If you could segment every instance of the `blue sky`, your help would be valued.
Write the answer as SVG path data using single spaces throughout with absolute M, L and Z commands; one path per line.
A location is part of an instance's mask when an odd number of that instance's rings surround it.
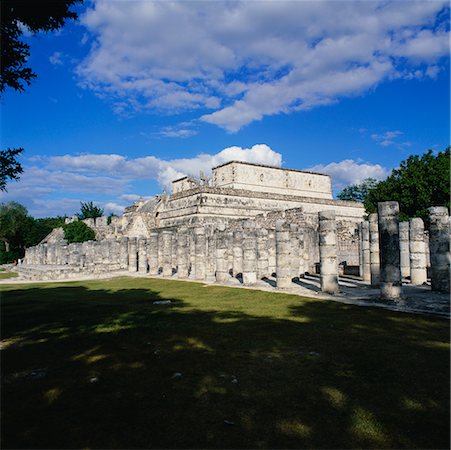
M 20 201 L 34 217 L 69 214 L 79 211 L 79 201 L 93 201 L 116 214 L 139 197 L 152 196 L 170 187 L 170 181 L 184 174 L 197 174 L 231 158 L 298 169 L 312 169 L 331 175 L 335 191 L 370 176 L 381 179 L 410 154 L 420 154 L 430 148 L 439 152 L 450 144 L 449 2 L 326 1 L 172 2 L 98 0 L 79 5 L 80 19 L 58 32 L 24 37 L 31 47 L 30 64 L 39 77 L 22 94 L 10 90 L 2 98 L 2 147 L 25 147 L 22 162 L 25 170 L 20 182 L 8 183 L 8 193 L 0 193 L 0 201 Z

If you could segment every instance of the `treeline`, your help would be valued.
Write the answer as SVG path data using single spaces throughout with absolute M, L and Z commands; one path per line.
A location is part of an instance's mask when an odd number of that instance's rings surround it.
M 377 181 L 370 178 L 365 180 L 361 183 L 348 186 L 337 195 L 338 199 L 364 202 L 366 213 L 377 212 L 377 203 L 385 201 L 397 201 L 400 206 L 400 221 L 415 217 L 421 217 L 428 227 L 428 216 L 427 209 L 432 206 L 444 206 L 450 209 L 450 147 L 434 155 L 432 149 L 421 155 L 412 155 L 400 163 L 399 168 L 393 169 L 392 173 L 384 181 Z
M 69 243 L 76 242 L 82 242 L 95 239 L 95 232 L 83 222 L 73 222 L 65 225 L 65 220 L 68 216 L 63 216 L 35 219 L 29 215 L 26 207 L 16 202 L 9 202 L 5 203 L 0 203 L 0 264 L 10 263 L 16 261 L 24 256 L 26 248 L 36 245 L 42 241 L 53 229 L 62 227 L 64 231 L 64 237 Z M 81 202 L 80 213 L 76 214 L 79 220 L 100 217 L 103 213 L 103 209 L 90 202 L 85 203 Z M 110 215 L 108 219 L 110 222 L 112 215 Z
M 65 217 L 40 218 L 36 219 L 29 215 L 27 209 L 22 205 L 16 202 L 0 203 L 0 264 L 8 263 L 23 257 L 26 248 L 37 244 L 43 240 L 53 229 L 63 226 L 65 222 Z

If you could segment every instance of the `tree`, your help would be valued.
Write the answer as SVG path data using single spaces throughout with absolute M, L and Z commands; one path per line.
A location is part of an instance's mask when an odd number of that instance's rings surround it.
M 7 86 L 18 91 L 24 91 L 24 84 L 31 85 L 31 80 L 37 76 L 27 64 L 30 53 L 30 47 L 20 39 L 25 27 L 34 34 L 40 31 L 48 32 L 60 29 L 68 19 L 77 19 L 77 14 L 69 9 L 81 0 L 1 0 L 1 58 L 2 62 L 0 72 L 0 93 L 3 93 Z
M 8 148 L 5 150 L 0 150 L 0 191 L 6 191 L 6 182 L 9 180 L 18 180 L 20 175 L 23 171 L 21 164 L 17 162 L 16 158 L 19 154 L 23 152 L 23 148 L 12 149 Z
M 64 238 L 69 242 L 67 243 L 83 242 L 91 240 L 95 240 L 95 231 L 83 222 L 79 221 L 75 221 L 70 223 L 63 226 L 64 234 Z
M 338 199 L 351 201 L 364 202 L 368 194 L 368 191 L 376 186 L 377 180 L 373 178 L 365 178 L 360 184 L 356 184 L 345 187 L 337 196 Z
M 81 202 L 81 206 L 80 213 L 77 214 L 77 217 L 81 220 L 83 220 L 89 218 L 95 218 L 103 216 L 104 209 L 94 205 L 92 201 L 89 202 Z
M 370 189 L 364 203 L 367 213 L 377 212 L 377 203 L 383 201 L 397 201 L 400 206 L 400 219 L 404 220 L 414 217 L 421 217 L 427 225 L 428 221 L 427 207 L 436 206 L 444 206 L 450 209 L 450 146 L 448 148 L 434 156 L 433 151 L 429 150 L 421 156 L 413 155 L 406 160 L 402 161 L 398 169 L 394 169 L 387 179 L 376 184 L 374 188 Z

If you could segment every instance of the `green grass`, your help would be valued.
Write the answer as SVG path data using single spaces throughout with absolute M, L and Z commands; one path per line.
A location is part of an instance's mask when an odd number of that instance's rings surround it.
M 99 281 L 0 286 L 2 313 L 2 362 L 4 381 L 2 392 L 2 448 L 449 448 L 449 323 L 445 319 L 397 313 L 375 308 L 364 308 L 327 301 L 273 293 L 173 281 L 129 278 Z M 171 305 L 154 305 L 153 300 L 171 299 Z
M 0 270 L 0 280 L 5 279 L 13 278 L 18 276 L 17 273 L 11 272 L 6 272 L 2 270 Z

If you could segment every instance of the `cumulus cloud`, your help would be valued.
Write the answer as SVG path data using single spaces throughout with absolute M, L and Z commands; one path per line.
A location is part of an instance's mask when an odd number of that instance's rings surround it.
M 110 100 L 115 111 L 122 115 L 149 110 L 171 113 L 199 109 L 202 120 L 235 132 L 245 125 L 269 115 L 311 108 L 336 102 L 344 97 L 362 94 L 386 80 L 402 77 L 411 78 L 437 77 L 441 60 L 449 56 L 449 7 L 446 1 L 411 1 L 407 2 L 379 0 L 359 2 L 349 1 L 265 1 L 165 2 L 144 0 L 129 2 L 114 2 L 107 0 L 95 0 L 80 20 L 90 35 L 90 52 L 77 68 L 81 85 Z M 177 130 L 168 129 L 167 136 L 176 136 Z M 190 134 L 188 129 L 177 133 Z
M 192 158 L 165 160 L 150 156 L 132 158 L 117 154 L 94 154 L 64 155 L 47 157 L 43 156 L 30 158 L 25 164 L 24 173 L 19 182 L 8 184 L 8 193 L 0 193 L 0 201 L 18 201 L 28 207 L 31 214 L 37 216 L 71 214 L 80 209 L 80 201 L 93 200 L 93 197 L 107 198 L 96 203 L 105 208 L 106 213 L 113 212 L 117 214 L 126 206 L 140 198 L 137 194 L 130 193 L 135 182 L 151 180 L 156 181 L 165 192 L 170 192 L 172 181 L 186 175 L 199 175 L 200 170 L 209 176 L 213 167 L 232 160 L 237 160 L 281 167 L 282 155 L 265 144 L 257 144 L 248 149 L 236 146 L 226 148 L 214 154 L 200 154 Z
M 356 161 L 351 159 L 347 159 L 339 162 L 334 162 L 324 165 L 317 165 L 310 168 L 309 170 L 330 175 L 332 180 L 334 191 L 338 191 L 349 185 L 359 183 L 368 178 L 373 178 L 379 180 L 385 179 L 390 174 L 390 170 L 378 164 L 372 164 Z

